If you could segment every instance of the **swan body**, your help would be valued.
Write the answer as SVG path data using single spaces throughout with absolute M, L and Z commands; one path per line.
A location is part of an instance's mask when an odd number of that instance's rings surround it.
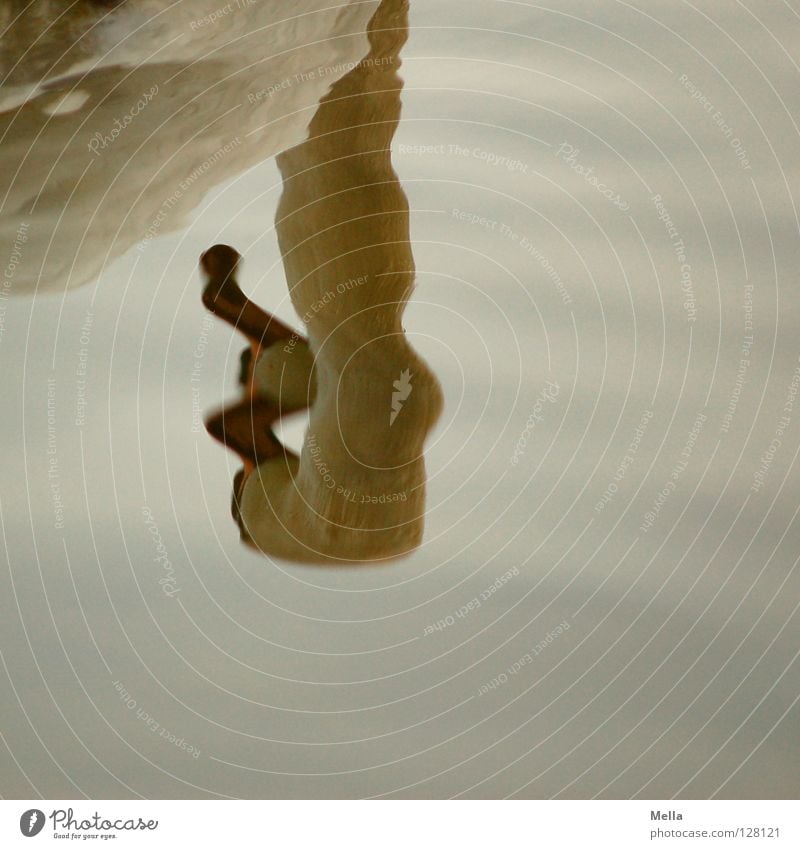
M 288 4 L 272 0 L 195 0 L 175 3 L 170 0 L 126 0 L 122 2 L 4 0 L 0 7 L 3 48 L 0 58 L 0 131 L 4 152 L 0 191 L 4 199 L 0 212 L 0 237 L 10 245 L 22 226 L 27 236 L 25 255 L 15 274 L 10 295 L 69 288 L 93 282 L 114 259 L 132 249 L 145 256 L 155 238 L 183 228 L 207 192 L 228 179 L 303 140 L 310 115 L 325 92 L 368 49 L 365 28 L 378 2 L 301 0 Z

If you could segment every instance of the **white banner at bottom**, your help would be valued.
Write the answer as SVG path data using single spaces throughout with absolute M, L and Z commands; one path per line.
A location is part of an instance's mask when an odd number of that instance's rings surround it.
M 530 849 L 542 847 L 605 847 L 690 846 L 800 847 L 800 803 L 793 801 L 415 801 L 55 801 L 0 801 L 0 846 L 36 846 L 37 842 L 102 843 L 116 847 L 257 847 L 308 847 L 333 849 L 402 849 L 446 846 L 461 849 Z

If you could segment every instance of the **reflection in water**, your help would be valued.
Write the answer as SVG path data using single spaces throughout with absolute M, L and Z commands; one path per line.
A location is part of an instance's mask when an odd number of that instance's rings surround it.
M 0 238 L 8 244 L 23 222 L 29 227 L 25 263 L 16 274 L 12 294 L 77 287 L 94 281 L 111 261 L 133 248 L 138 258 L 146 259 L 156 238 L 183 228 L 209 190 L 304 138 L 308 113 L 328 88 L 362 57 L 366 49 L 365 27 L 378 2 L 351 0 L 333 5 L 323 0 L 295 0 L 290 4 L 268 1 L 229 3 L 209 0 L 175 3 L 164 0 L 78 0 L 68 4 L 51 0 L 4 0 L 0 5 L 0 82 L 0 140 L 3 146 L 3 170 L 0 176 Z
M 252 411 L 248 400 L 209 421 L 209 431 L 235 449 L 245 461 L 245 473 L 237 479 L 238 509 L 243 537 L 267 554 L 303 562 L 372 561 L 405 555 L 418 546 L 422 537 L 425 497 L 424 442 L 439 416 L 442 403 L 439 383 L 405 338 L 401 319 L 414 282 L 407 200 L 392 167 L 390 146 L 400 114 L 399 51 L 407 36 L 407 1 L 384 0 L 369 25 L 370 51 L 364 60 L 330 89 L 311 122 L 308 141 L 278 156 L 284 186 L 276 224 L 292 301 L 308 330 L 307 342 L 245 299 L 234 280 L 239 254 L 221 245 L 204 254 L 202 265 L 210 281 L 203 297 L 207 306 L 242 329 L 256 346 L 263 339 L 247 390 L 255 394 Z M 280 412 L 302 408 L 311 400 L 309 425 L 300 457 L 279 447 L 268 428 Z

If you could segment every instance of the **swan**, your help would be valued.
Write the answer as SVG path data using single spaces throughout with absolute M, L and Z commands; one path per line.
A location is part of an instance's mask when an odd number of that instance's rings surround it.
M 284 186 L 276 217 L 276 228 L 292 302 L 308 333 L 305 339 L 245 299 L 235 279 L 240 259 L 232 248 L 216 245 L 200 260 L 209 282 L 203 300 L 212 310 L 226 314 L 253 340 L 255 357 L 250 389 L 255 398 L 251 412 L 247 402 L 232 415 L 212 417 L 208 427 L 217 438 L 232 442 L 247 463 L 237 482 L 236 509 L 245 541 L 267 555 L 304 563 L 374 563 L 407 555 L 421 543 L 424 525 L 426 475 L 423 448 L 442 411 L 442 394 L 437 378 L 407 340 L 401 319 L 413 287 L 415 270 L 409 239 L 408 202 L 391 164 L 391 142 L 400 114 L 399 50 L 406 38 L 408 6 L 406 0 L 383 0 L 368 27 L 370 51 L 358 66 L 333 85 L 312 119 L 307 141 L 277 156 Z M 309 404 L 309 424 L 299 457 L 280 446 L 267 427 L 279 416 Z
M 27 233 L 25 260 L 17 271 L 10 294 L 63 290 L 93 283 L 113 260 L 129 252 L 136 261 L 147 258 L 155 238 L 184 228 L 205 195 L 215 187 L 304 139 L 309 115 L 325 92 L 367 49 L 366 27 L 378 0 L 294 0 L 291 4 L 270 0 L 195 0 L 177 3 L 172 0 L 4 0 L 0 5 L 0 137 L 3 147 L 3 168 L 0 177 L 0 238 L 12 245 L 21 226 Z

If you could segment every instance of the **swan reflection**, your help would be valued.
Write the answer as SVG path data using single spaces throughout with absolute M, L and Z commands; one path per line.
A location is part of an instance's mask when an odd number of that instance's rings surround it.
M 243 401 L 208 419 L 210 433 L 238 453 L 245 464 L 235 481 L 234 510 L 244 540 L 264 553 L 299 562 L 374 562 L 407 555 L 421 543 L 424 521 L 426 476 L 423 447 L 442 410 L 439 382 L 405 337 L 401 319 L 414 285 L 414 263 L 410 245 L 408 202 L 391 164 L 391 143 L 400 115 L 399 51 L 407 36 L 407 2 L 384 0 L 368 26 L 370 52 L 355 68 L 335 83 L 316 111 L 305 142 L 277 156 L 284 186 L 275 222 L 291 299 L 306 329 L 305 338 L 245 298 L 236 280 L 240 255 L 231 247 L 219 245 L 204 253 L 200 265 L 208 281 L 202 298 L 208 308 L 243 331 L 252 344 L 243 357 Z M 309 423 L 300 455 L 283 448 L 270 429 L 278 418 L 309 407 Z

